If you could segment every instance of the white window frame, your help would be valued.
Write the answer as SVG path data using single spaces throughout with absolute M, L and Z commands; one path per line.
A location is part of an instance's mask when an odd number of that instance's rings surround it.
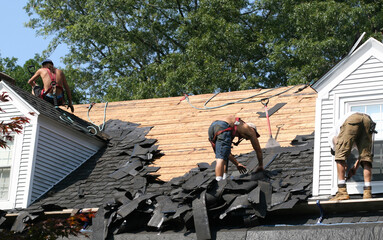
M 351 111 L 351 107 L 355 106 L 366 105 L 383 104 L 383 95 L 380 93 L 375 93 L 377 94 L 365 96 L 365 95 L 356 96 L 351 94 L 344 96 L 336 96 L 335 101 L 339 103 L 339 108 L 334 111 L 339 114 L 339 116 L 335 115 L 335 122 L 343 115 Z M 363 194 L 363 190 L 364 182 L 347 182 L 347 190 L 349 194 Z M 373 193 L 383 193 L 383 181 L 374 181 L 372 180 L 371 184 Z M 336 164 L 334 160 L 333 169 L 333 178 L 332 191 L 331 189 L 332 194 L 335 194 L 337 190 L 337 175 Z M 381 140 L 382 140 L 379 136 L 379 140 Z
M 2 174 L 2 170 L 9 169 L 8 184 L 6 192 L 7 196 L 8 197 L 2 198 L 0 193 L 0 201 L 8 201 L 10 196 L 10 186 L 11 176 L 10 176 L 12 169 L 12 161 L 13 163 L 15 145 L 14 137 L 13 135 L 11 141 L 7 140 L 4 138 L 2 139 L 6 141 L 7 146 L 5 148 L 1 148 L 0 146 L 0 153 L 7 152 L 5 153 L 9 155 L 4 157 L 8 163 L 9 164 L 2 164 L 1 160 L 0 162 L 0 177 Z M 10 142 L 11 144 L 8 143 Z
M 8 198 L 5 200 L 0 200 L 0 205 L 1 209 L 12 209 L 15 207 L 16 197 L 17 186 L 16 185 L 17 183 L 19 163 L 19 159 L 21 158 L 21 142 L 23 134 L 22 133 L 20 134 L 14 134 L 13 137 L 13 144 L 12 157 L 10 167 L 9 185 Z

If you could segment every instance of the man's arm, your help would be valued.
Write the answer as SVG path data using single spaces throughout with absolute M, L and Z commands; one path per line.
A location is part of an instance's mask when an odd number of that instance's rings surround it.
M 237 168 L 240 173 L 243 174 L 247 172 L 247 170 L 245 166 L 237 161 L 234 156 L 230 153 L 229 158 L 229 159 Z
M 264 170 L 263 165 L 263 154 L 258 140 L 256 136 L 252 137 L 254 138 L 250 138 L 251 143 L 256 153 L 258 161 L 258 166 L 256 172 L 263 170 Z
M 242 124 L 244 125 L 240 125 L 238 129 L 240 132 L 241 136 L 242 136 L 246 139 L 250 140 L 252 146 L 256 153 L 258 161 L 258 166 L 256 172 L 264 169 L 263 166 L 263 155 L 262 150 L 259 143 L 258 139 L 254 130 L 246 124 Z
M 74 112 L 74 108 L 72 102 L 72 98 L 70 89 L 65 77 L 65 75 L 62 71 L 61 73 L 63 81 L 63 83 L 65 90 L 66 93 L 68 98 L 68 108 L 72 108 L 71 109 L 72 114 Z
M 40 69 L 37 71 L 36 71 L 34 75 L 28 80 L 28 83 L 33 89 L 36 85 L 36 81 L 38 78 L 39 76 L 40 78 Z

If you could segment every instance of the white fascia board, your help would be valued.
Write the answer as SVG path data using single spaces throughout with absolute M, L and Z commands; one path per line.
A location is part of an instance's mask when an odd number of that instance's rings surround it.
M 31 119 L 32 117 L 33 116 L 29 113 L 33 112 L 36 115 L 40 115 L 40 113 L 26 101 L 22 98 L 15 92 L 14 92 L 12 88 L 8 86 L 8 84 L 3 81 L 0 81 L 0 91 L 5 92 L 7 92 L 11 99 L 11 101 L 13 101 L 15 106 L 27 117 Z
M 320 170 L 319 172 L 320 166 L 320 159 L 321 139 L 321 130 L 320 132 L 321 126 L 321 116 L 322 112 L 321 105 L 322 99 L 318 98 L 316 99 L 315 118 L 315 123 L 314 144 L 314 152 L 313 173 L 313 182 L 312 195 L 314 196 L 318 196 L 319 194 L 319 190 Z

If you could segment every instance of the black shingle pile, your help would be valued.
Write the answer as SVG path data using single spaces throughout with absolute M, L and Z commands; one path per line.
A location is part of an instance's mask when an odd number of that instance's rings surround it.
M 249 173 L 240 175 L 233 164 L 229 164 L 229 178 L 216 183 L 214 171 L 215 163 L 211 165 L 203 162 L 183 176 L 175 178 L 168 182 L 158 181 L 154 174 L 159 168 L 152 165 L 153 161 L 161 155 L 156 145 L 156 141 L 145 137 L 151 128 L 140 128 L 135 124 L 114 120 L 106 123 L 105 133 L 111 136 L 108 146 L 70 175 L 42 198 L 33 204 L 28 211 L 37 211 L 50 206 L 73 209 L 99 207 L 97 214 L 93 221 L 93 237 L 104 240 L 108 235 L 143 230 L 170 230 L 174 231 L 189 230 L 195 230 L 199 239 L 211 239 L 210 227 L 219 225 L 252 226 L 262 223 L 269 213 L 281 209 L 289 209 L 299 202 L 307 200 L 311 193 L 313 148 L 313 136 L 305 136 L 296 139 L 294 147 L 265 149 L 264 154 L 265 171 L 257 173 L 252 171 L 258 166 L 255 152 L 239 156 L 237 159 L 248 168 Z

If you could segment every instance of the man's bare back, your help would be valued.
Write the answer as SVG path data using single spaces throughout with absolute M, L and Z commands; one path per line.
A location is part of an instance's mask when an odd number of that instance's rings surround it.
M 240 119 L 239 118 L 239 123 L 237 123 L 237 120 L 235 116 L 229 116 L 224 119 L 221 120 L 224 121 L 228 123 L 231 127 L 234 127 L 234 125 L 237 125 L 237 130 L 236 135 L 237 137 L 241 137 L 245 139 L 250 139 L 254 134 L 255 133 L 253 129 L 246 124 L 245 122 Z
M 63 91 L 62 89 L 64 88 L 64 81 L 65 77 L 62 70 L 54 68 L 54 72 L 51 73 L 53 77 L 54 75 L 57 86 L 61 86 L 57 88 L 56 89 L 56 95 L 61 95 Z M 51 71 L 47 68 L 41 68 L 36 72 L 42 79 L 44 87 L 44 92 L 47 92 L 51 86 L 52 81 L 48 71 Z
M 32 88 L 32 94 L 36 95 L 35 94 L 34 90 L 37 85 L 36 82 L 40 76 L 44 86 L 43 90 L 41 94 L 45 94 L 44 95 L 52 93 L 52 77 L 56 84 L 56 91 L 55 96 L 62 98 L 64 94 L 63 90 L 64 88 L 68 98 L 68 108 L 71 108 L 71 111 L 74 112 L 74 109 L 72 103 L 72 98 L 70 89 L 65 77 L 65 75 L 62 70 L 58 69 L 53 66 L 53 62 L 50 60 L 45 60 L 42 65 L 42 68 L 36 71 L 36 73 L 32 76 L 28 82 Z M 40 95 L 36 97 L 41 97 Z

